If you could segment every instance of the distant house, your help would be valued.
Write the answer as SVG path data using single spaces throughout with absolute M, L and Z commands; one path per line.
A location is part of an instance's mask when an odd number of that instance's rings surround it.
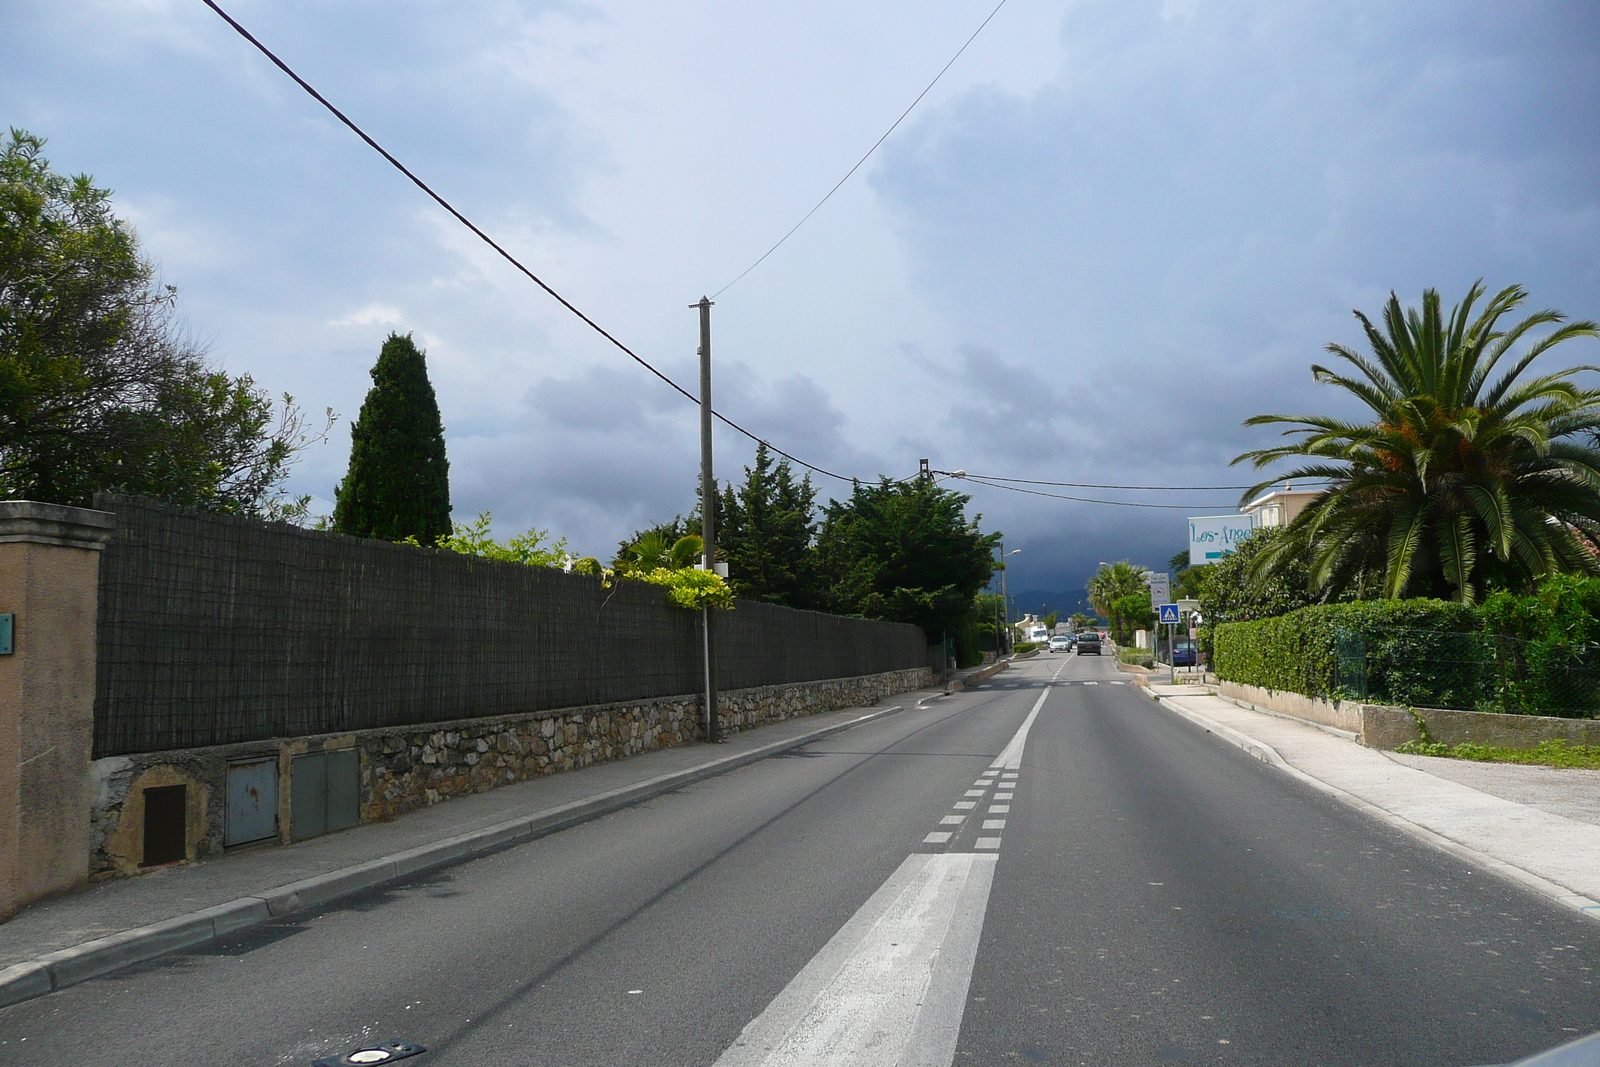
M 1274 489 L 1264 493 L 1249 504 L 1240 509 L 1242 513 L 1254 516 L 1256 527 L 1288 526 L 1314 498 L 1321 494 L 1321 490 L 1296 489 L 1287 484 L 1281 489 Z

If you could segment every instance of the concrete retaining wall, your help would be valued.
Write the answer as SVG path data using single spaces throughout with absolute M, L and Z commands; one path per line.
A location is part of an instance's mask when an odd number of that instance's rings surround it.
M 382 821 L 448 799 L 531 778 L 692 741 L 699 735 L 701 701 L 697 695 L 682 696 L 359 731 L 351 733 L 109 757 L 91 763 L 94 796 L 91 808 L 90 870 L 97 879 L 138 873 L 142 854 L 143 792 L 147 787 L 187 785 L 187 860 L 199 860 L 224 850 L 227 769 L 230 762 L 253 757 L 277 757 L 278 799 L 276 844 L 291 843 L 294 757 L 311 753 L 355 749 L 359 757 L 359 805 L 361 822 Z M 928 667 L 865 676 L 735 690 L 718 694 L 723 733 L 733 733 L 773 722 L 848 707 L 872 705 L 887 696 L 929 686 L 936 680 Z
M 1359 743 L 1372 748 L 1393 749 L 1411 741 L 1425 740 L 1452 745 L 1468 742 L 1509 748 L 1532 749 L 1545 740 L 1563 739 L 1574 745 L 1600 745 L 1600 721 L 1441 709 L 1414 709 L 1352 702 L 1330 702 L 1291 692 L 1277 691 L 1222 680 L 1217 687 L 1220 695 L 1263 709 L 1354 733 Z

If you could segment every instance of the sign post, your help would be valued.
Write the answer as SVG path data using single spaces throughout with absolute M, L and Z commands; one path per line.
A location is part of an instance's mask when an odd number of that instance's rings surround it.
M 1176 677 L 1175 670 L 1175 646 L 1174 631 L 1180 620 L 1180 611 L 1177 603 L 1161 603 L 1158 607 L 1159 622 L 1167 627 L 1168 643 L 1167 648 L 1169 659 L 1169 684 L 1175 684 Z

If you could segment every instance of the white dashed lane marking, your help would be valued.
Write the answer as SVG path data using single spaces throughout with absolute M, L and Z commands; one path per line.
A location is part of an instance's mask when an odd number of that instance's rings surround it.
M 959 825 L 963 823 L 966 817 L 963 815 L 949 815 L 941 819 L 941 825 Z

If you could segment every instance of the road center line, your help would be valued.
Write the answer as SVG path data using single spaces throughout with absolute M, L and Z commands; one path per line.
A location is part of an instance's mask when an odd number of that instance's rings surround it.
M 948 1067 L 953 1060 L 997 857 L 991 853 L 912 854 L 715 1062 L 719 1067 Z
M 990 766 L 1010 770 L 1017 770 L 1020 766 L 1021 757 L 1030 730 L 1051 690 L 1047 687 L 1042 691 L 1029 714 L 1011 740 Z

